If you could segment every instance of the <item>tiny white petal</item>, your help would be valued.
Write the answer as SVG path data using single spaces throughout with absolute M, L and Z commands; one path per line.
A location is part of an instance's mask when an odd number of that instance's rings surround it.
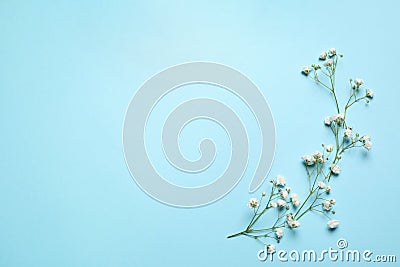
M 329 220 L 327 224 L 329 228 L 334 229 L 338 227 L 340 222 L 338 221 L 340 220 L 338 220 L 332 219 L 334 220 Z

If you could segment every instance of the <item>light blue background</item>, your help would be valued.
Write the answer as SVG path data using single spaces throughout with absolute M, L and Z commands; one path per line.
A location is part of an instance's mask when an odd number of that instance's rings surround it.
M 335 179 L 333 195 L 338 201 L 336 217 L 343 222 L 335 232 L 326 231 L 326 221 L 317 215 L 305 217 L 300 230 L 284 237 L 279 249 L 324 249 L 334 245 L 339 237 L 347 238 L 351 249 L 370 249 L 377 253 L 399 255 L 398 205 L 399 97 L 398 81 L 399 49 L 398 27 L 400 23 L 398 1 L 142 1 L 4 1 L 0 3 L 0 190 L 0 266 L 255 266 L 268 265 L 257 260 L 256 253 L 262 247 L 256 241 L 244 238 L 225 239 L 226 235 L 243 228 L 249 220 L 250 212 L 246 205 L 251 174 L 247 174 L 229 195 L 212 205 L 195 209 L 172 208 L 154 200 L 141 191 L 131 178 L 125 164 L 122 151 L 122 126 L 125 110 L 133 94 L 146 79 L 168 66 L 195 60 L 219 62 L 241 70 L 261 88 L 271 107 L 277 127 L 277 149 L 271 175 L 284 174 L 290 185 L 302 195 L 305 184 L 303 169 L 299 157 L 318 148 L 322 142 L 330 142 L 330 134 L 322 125 L 322 118 L 334 112 L 334 106 L 327 93 L 299 74 L 300 67 L 314 61 L 322 50 L 334 46 L 345 55 L 338 74 L 343 91 L 349 77 L 362 77 L 377 95 L 368 108 L 360 103 L 351 116 L 353 126 L 372 135 L 375 148 L 369 153 L 350 153 L 342 162 L 343 174 Z M 193 139 L 182 136 L 187 157 L 196 157 Z M 216 139 L 223 137 L 224 132 L 217 128 Z M 228 148 L 222 142 L 221 153 Z

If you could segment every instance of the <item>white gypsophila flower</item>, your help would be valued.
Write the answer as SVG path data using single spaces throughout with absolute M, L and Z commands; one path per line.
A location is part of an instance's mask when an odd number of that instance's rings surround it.
M 372 149 L 372 147 L 373 143 L 370 141 L 365 141 L 364 144 L 364 148 L 366 148 L 368 150 Z
M 280 196 L 284 199 L 286 199 L 288 196 L 288 192 L 285 190 L 281 190 L 280 192 Z
M 366 92 L 366 96 L 369 98 L 373 98 L 374 94 L 373 90 L 371 89 L 367 89 Z
M 364 135 L 364 136 L 360 138 L 360 141 L 366 142 L 364 141 L 370 141 L 371 139 L 370 135 Z
M 326 60 L 327 56 L 327 53 L 325 52 L 321 52 L 323 53 L 320 53 L 319 59 L 322 60 Z
M 286 182 L 285 177 L 281 175 L 277 175 L 276 180 L 276 184 L 279 185 L 284 186 Z
M 344 114 L 342 113 L 338 113 L 340 114 L 336 114 L 331 116 L 331 120 L 336 122 L 339 123 L 344 121 Z
M 326 147 L 326 151 L 330 153 L 331 152 L 333 151 L 334 145 L 332 144 L 328 144 Z
M 295 220 L 288 222 L 290 228 L 298 228 L 300 226 L 300 222 Z
M 325 191 L 328 195 L 331 191 L 332 190 L 330 186 L 327 186 L 325 190 Z
M 323 157 L 323 153 L 322 153 L 319 151 L 314 151 L 312 154 L 312 156 L 316 159 L 321 159 Z
M 287 221 L 287 222 L 295 220 L 294 219 L 294 215 L 292 213 L 288 213 L 287 215 L 286 213 Z
M 266 246 L 267 250 L 268 255 L 269 254 L 273 254 L 274 253 L 276 249 L 275 245 L 271 244 L 269 244 Z
M 339 166 L 336 164 L 332 164 L 331 167 L 332 174 L 333 173 L 337 175 L 339 174 L 341 170 Z
M 249 202 L 248 203 L 249 208 L 255 208 L 259 206 L 260 205 L 258 199 L 256 198 L 250 198 Z
M 350 138 L 352 137 L 353 133 L 352 132 L 352 128 L 351 127 L 347 127 L 345 131 L 344 132 L 344 136 Z
M 332 205 L 336 204 L 336 200 L 335 199 L 331 199 L 329 200 Z
M 291 200 L 293 205 L 295 206 L 299 206 L 300 204 L 300 199 L 298 195 L 299 194 L 294 193 L 292 194 L 291 195 Z
M 333 65 L 333 60 L 331 59 L 327 59 L 324 64 L 326 67 L 329 67 Z
M 323 153 L 322 153 L 319 151 L 314 151 L 312 155 L 315 159 L 315 160 L 320 162 L 323 163 L 324 163 L 324 158 Z
M 313 156 L 309 155 L 304 155 L 302 158 L 304 161 L 306 165 L 310 166 L 314 164 L 315 162 L 315 158 Z
M 275 231 L 276 237 L 279 239 L 283 237 L 284 233 L 283 229 L 281 228 L 276 228 Z
M 323 204 L 323 209 L 327 211 L 329 211 L 332 207 L 332 205 L 330 201 L 329 200 L 325 200 Z
M 363 79 L 359 78 L 356 78 L 354 81 L 357 87 L 360 87 L 363 83 L 364 85 L 364 83 Z
M 325 118 L 324 121 L 325 125 L 330 126 L 332 121 L 331 118 L 331 116 L 329 116 Z
M 275 208 L 277 207 L 277 203 L 275 202 L 270 202 L 270 207 Z
M 295 220 L 294 215 L 291 213 L 290 213 L 286 215 L 287 217 L 286 221 L 287 221 L 289 227 L 292 228 L 296 228 L 300 226 L 300 223 L 299 222 Z
M 330 48 L 329 51 L 329 56 L 332 57 L 336 55 L 336 48 Z
M 307 76 L 310 72 L 311 70 L 312 69 L 308 66 L 304 66 L 302 69 L 302 73 Z
M 321 190 L 322 189 L 326 188 L 326 184 L 324 182 L 320 181 L 318 182 L 318 186 Z
M 334 229 L 338 227 L 340 222 L 339 220 L 333 219 L 334 220 L 329 220 L 327 224 L 330 229 Z
M 277 205 L 280 207 L 284 207 L 287 203 L 283 200 L 282 199 L 278 199 L 277 201 Z

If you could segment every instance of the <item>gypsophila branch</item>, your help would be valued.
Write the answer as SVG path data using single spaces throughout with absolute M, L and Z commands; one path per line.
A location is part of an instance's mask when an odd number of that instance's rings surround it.
M 369 135 L 361 135 L 348 124 L 347 115 L 350 108 L 356 103 L 364 101 L 368 104 L 374 96 L 374 92 L 370 89 L 363 89 L 364 80 L 358 78 L 349 80 L 350 84 L 349 94 L 342 109 L 339 101 L 338 92 L 342 93 L 335 87 L 337 67 L 343 55 L 337 53 L 334 47 L 320 54 L 319 59 L 322 63 L 303 67 L 302 72 L 306 77 L 310 78 L 332 95 L 334 102 L 336 113 L 325 118 L 324 123 L 332 131 L 334 144 L 322 144 L 322 151 L 315 151 L 302 157 L 305 167 L 308 185 L 308 193 L 301 202 L 299 195 L 292 192 L 291 188 L 287 186 L 285 176 L 279 175 L 270 180 L 271 188 L 269 195 L 263 191 L 260 198 L 251 198 L 247 204 L 253 212 L 249 223 L 244 230 L 228 236 L 230 238 L 241 236 L 246 236 L 254 239 L 269 238 L 275 239 L 279 243 L 284 235 L 285 229 L 292 230 L 300 227 L 300 219 L 309 213 L 314 212 L 324 215 L 328 220 L 328 228 L 333 229 L 339 226 L 339 221 L 331 217 L 336 213 L 334 207 L 336 200 L 330 197 L 331 191 L 330 181 L 333 176 L 339 176 L 341 170 L 339 163 L 343 155 L 347 150 L 355 148 L 364 148 L 368 150 L 372 149 L 372 143 Z M 268 253 L 272 253 L 276 250 L 274 244 L 268 244 Z M 277 210 L 274 220 L 272 210 Z M 266 223 L 271 223 L 267 228 Z

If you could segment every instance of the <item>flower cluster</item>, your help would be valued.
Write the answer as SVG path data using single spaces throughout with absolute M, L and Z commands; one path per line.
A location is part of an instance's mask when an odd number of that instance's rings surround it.
M 286 221 L 287 221 L 288 226 L 291 228 L 296 228 L 300 226 L 300 222 L 294 218 L 296 217 L 291 213 L 290 213 L 286 215 L 287 217 Z
M 344 152 L 354 148 L 364 148 L 371 151 L 372 143 L 370 135 L 362 135 L 348 124 L 347 115 L 349 110 L 355 103 L 363 101 L 367 103 L 375 96 L 372 89 L 365 89 L 365 94 L 361 93 L 365 83 L 361 78 L 350 79 L 349 96 L 344 106 L 340 107 L 337 88 L 335 86 L 336 71 L 338 60 L 344 56 L 338 53 L 334 47 L 321 53 L 318 58 L 323 64 L 316 63 L 302 67 L 302 73 L 313 80 L 327 90 L 333 98 L 336 109 L 333 115 L 325 117 L 324 122 L 325 126 L 331 130 L 334 138 L 332 143 L 323 144 L 321 151 L 317 150 L 301 157 L 305 167 L 309 194 L 302 199 L 287 186 L 286 178 L 280 174 L 270 181 L 272 185 L 270 194 L 263 192 L 260 199 L 254 198 L 249 199 L 248 205 L 253 211 L 253 216 L 245 230 L 229 236 L 228 238 L 243 235 L 257 239 L 264 238 L 273 238 L 279 243 L 284 235 L 284 228 L 293 230 L 301 226 L 300 219 L 305 215 L 311 212 L 317 212 L 323 214 L 328 220 L 327 225 L 330 230 L 339 227 L 339 220 L 330 217 L 336 213 L 334 209 L 336 200 L 330 196 L 333 191 L 330 184 L 332 176 L 338 176 L 342 171 L 339 164 Z M 257 228 L 256 223 L 270 210 L 277 210 L 277 216 L 270 227 L 265 227 L 265 223 L 261 228 Z M 274 253 L 276 248 L 274 244 L 267 244 L 267 253 Z
M 358 140 L 363 143 L 363 147 L 367 149 L 368 150 L 370 150 L 372 148 L 372 144 L 371 139 L 369 135 L 365 135 Z
M 285 188 L 286 182 L 285 177 L 281 175 L 277 175 L 276 179 L 270 181 L 273 185 L 273 191 L 266 207 L 266 209 L 271 208 L 282 208 L 289 209 L 288 203 L 292 203 L 293 206 L 300 206 L 300 199 L 297 193 L 291 193 L 291 188 L 287 186 Z M 250 198 L 248 204 L 249 208 L 254 209 L 258 209 L 262 200 L 267 194 L 263 191 L 260 201 L 256 198 Z M 289 198 L 291 202 L 287 202 Z
M 302 158 L 305 164 L 309 166 L 311 166 L 315 164 L 316 163 L 324 163 L 325 161 L 324 154 L 319 151 L 315 151 L 310 155 L 304 155 Z
M 341 125 L 339 124 L 343 123 L 344 119 L 344 114 L 342 113 L 338 113 L 340 114 L 336 114 L 326 117 L 324 121 L 325 125 L 330 126 L 333 124 L 331 123 L 336 123 L 337 125 Z
M 259 207 L 260 203 L 259 205 L 259 202 L 257 198 L 251 198 L 248 203 L 249 208 L 254 208 Z

